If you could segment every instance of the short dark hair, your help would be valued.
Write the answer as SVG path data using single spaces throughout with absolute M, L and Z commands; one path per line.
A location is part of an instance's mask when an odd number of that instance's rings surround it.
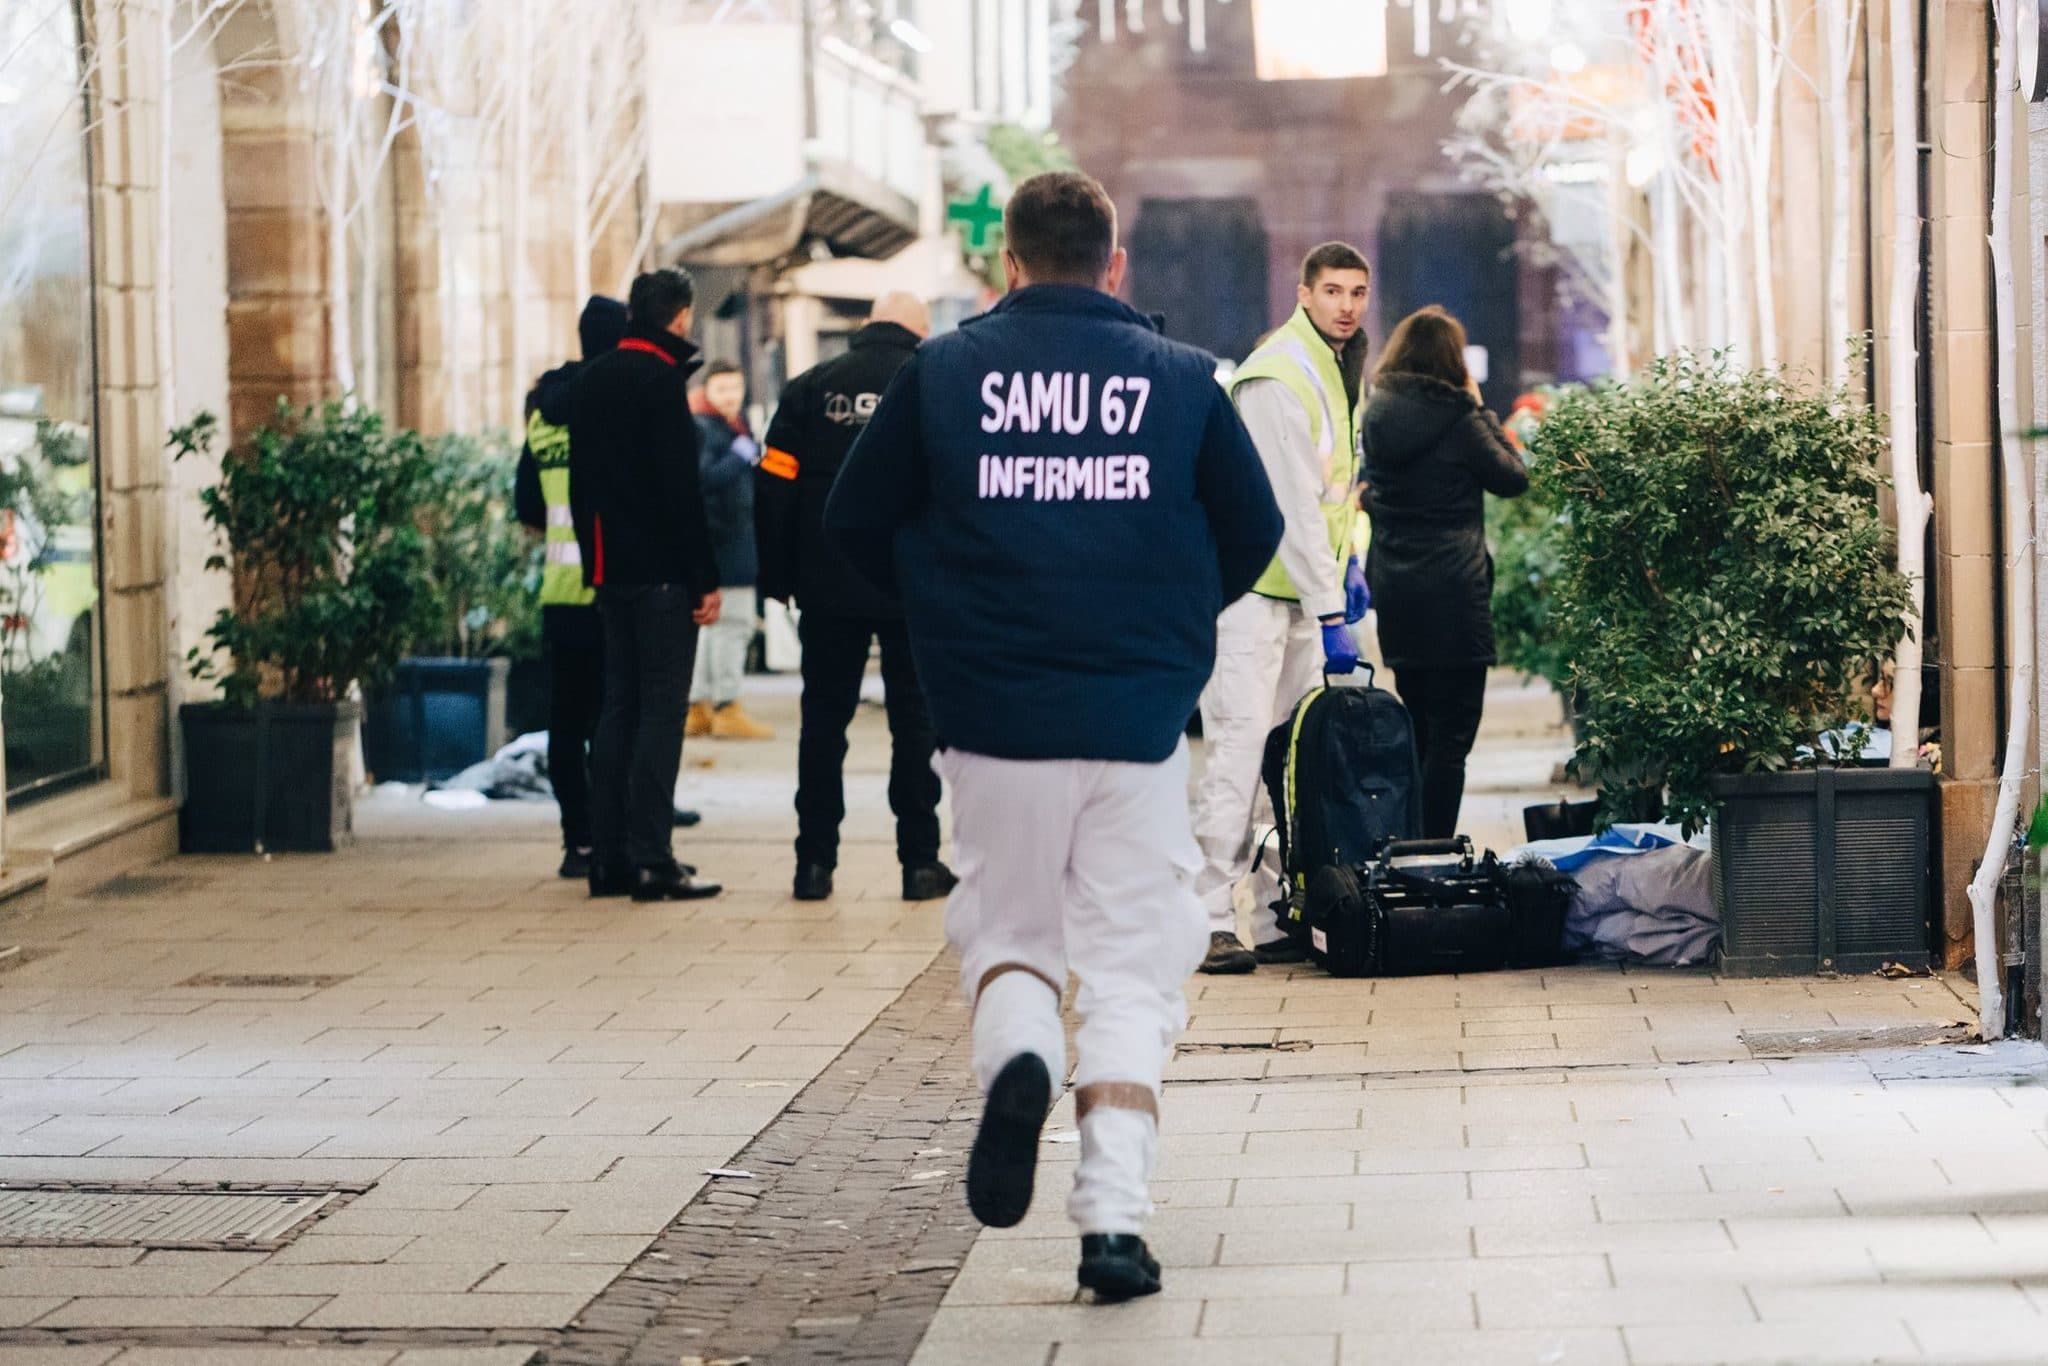
M 1327 242 L 1312 249 L 1303 260 L 1301 282 L 1305 286 L 1313 287 L 1321 273 L 1333 270 L 1354 270 L 1364 272 L 1370 282 L 1371 268 L 1363 254 L 1349 244 L 1341 242 Z
M 640 274 L 633 282 L 628 299 L 629 320 L 638 325 L 659 328 L 666 328 L 679 313 L 694 304 L 694 285 L 687 271 L 678 266 Z
M 1402 319 L 1389 338 L 1376 375 L 1405 374 L 1424 375 L 1461 388 L 1470 380 L 1465 358 L 1467 335 L 1461 323 L 1440 306 L 1430 305 Z
M 1005 210 L 1005 246 L 1033 280 L 1093 284 L 1105 275 L 1116 247 L 1117 225 L 1116 209 L 1100 182 L 1080 172 L 1046 172 L 1028 179 L 1014 189 Z
M 738 375 L 744 379 L 744 372 L 738 364 L 728 359 L 720 359 L 709 364 L 703 374 L 703 382 L 707 383 L 711 380 L 727 374 Z

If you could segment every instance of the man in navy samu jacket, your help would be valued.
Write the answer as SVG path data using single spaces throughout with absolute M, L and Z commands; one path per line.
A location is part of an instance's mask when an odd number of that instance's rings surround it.
M 846 462 L 826 509 L 826 527 L 857 570 L 902 599 L 951 789 L 960 883 L 946 917 L 974 1014 L 975 1063 L 988 1103 L 969 1167 L 968 1203 L 984 1224 L 1014 1226 L 1029 1208 L 1040 1129 L 1066 1060 L 1058 999 L 1070 968 L 1081 981 L 1076 1092 L 1083 1151 L 1069 1212 L 1083 1233 L 1079 1280 L 1102 1300 L 1156 1292 L 1159 1270 L 1139 1236 L 1157 1144 L 1157 1101 L 1164 1065 L 1185 1018 L 1183 985 L 1207 949 L 1206 920 L 1190 886 L 1199 862 L 1189 825 L 1184 725 L 1215 665 L 1216 617 L 1269 564 L 1283 525 L 1258 455 L 1204 354 L 1168 341 L 1114 295 L 1125 271 L 1111 201 L 1090 177 L 1056 172 L 1021 184 L 1007 208 L 1004 266 L 1012 292 L 986 315 L 924 345 L 898 375 Z

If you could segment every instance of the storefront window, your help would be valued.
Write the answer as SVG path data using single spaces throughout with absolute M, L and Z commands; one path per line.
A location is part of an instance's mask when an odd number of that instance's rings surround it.
M 90 169 L 86 149 L 86 98 L 79 29 L 73 0 L 8 0 L 0 5 L 0 732 L 4 732 L 6 790 L 12 801 L 98 772 L 104 753 L 101 668 Z

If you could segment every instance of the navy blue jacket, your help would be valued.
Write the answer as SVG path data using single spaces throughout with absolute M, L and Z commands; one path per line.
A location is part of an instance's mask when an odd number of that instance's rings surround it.
M 858 571 L 903 600 L 917 666 L 942 745 L 1000 758 L 1160 762 L 1171 756 L 1215 664 L 1216 616 L 1266 569 L 1281 537 L 1282 521 L 1258 455 L 1203 352 L 1164 339 L 1146 318 L 1110 296 L 1084 286 L 1038 285 L 1018 291 L 956 332 L 927 342 L 899 373 L 847 460 L 826 507 L 826 529 Z
M 754 519 L 755 469 L 761 449 L 750 433 L 735 430 L 721 414 L 699 412 L 694 414 L 700 435 L 700 467 L 707 529 L 713 548 L 721 588 L 753 587 L 759 574 Z

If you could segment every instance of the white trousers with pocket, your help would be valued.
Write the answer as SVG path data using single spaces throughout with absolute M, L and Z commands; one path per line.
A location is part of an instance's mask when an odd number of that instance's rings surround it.
M 1150 1208 L 1148 1186 L 1157 1151 L 1157 1098 L 1175 1039 L 1186 1024 L 1184 985 L 1206 951 L 1205 917 L 1190 887 L 1199 862 L 1187 818 L 1188 750 L 1184 743 L 1167 762 L 1152 764 L 1064 760 L 1016 761 L 946 750 L 934 761 L 952 796 L 954 864 L 961 880 L 945 912 L 947 936 L 960 954 L 963 990 L 974 1009 L 974 1063 L 984 1093 L 1006 1062 L 1027 1051 L 1041 1056 L 1058 1086 L 1067 1066 L 1059 996 L 1070 970 L 1079 981 L 1076 1086 L 1082 1151 L 1069 1213 L 1083 1233 L 1138 1233 Z
M 1271 824 L 1275 816 L 1260 776 L 1269 731 L 1289 717 L 1298 701 L 1322 681 L 1323 654 L 1319 623 L 1296 604 L 1247 593 L 1219 616 L 1217 666 L 1200 700 L 1206 761 L 1194 801 L 1194 830 L 1204 863 L 1194 887 L 1207 913 L 1210 932 L 1237 932 L 1234 891 L 1249 875 L 1252 879 L 1252 933 L 1255 944 L 1282 938 L 1283 932 L 1268 908 L 1281 895 L 1282 882 L 1278 843 L 1272 840 L 1254 865 L 1254 830 Z

